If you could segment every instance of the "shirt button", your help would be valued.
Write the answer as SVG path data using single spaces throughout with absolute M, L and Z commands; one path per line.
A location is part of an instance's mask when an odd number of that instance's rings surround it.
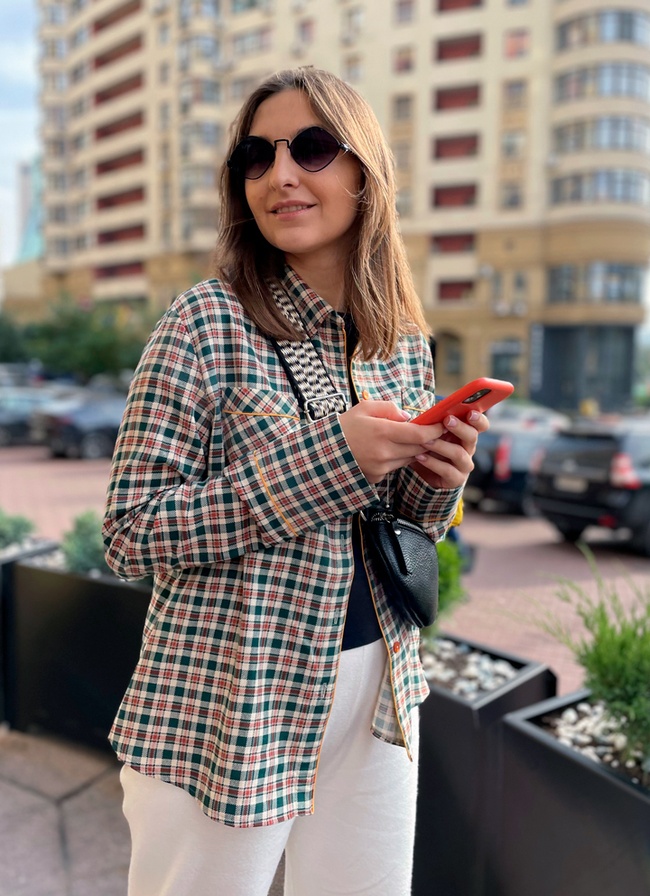
M 366 391 L 365 388 L 362 392 L 361 396 L 363 400 L 369 400 L 370 398 L 370 394 L 367 389 Z
M 394 653 L 398 653 L 400 650 L 400 643 L 399 641 L 395 641 L 392 646 L 392 649 Z

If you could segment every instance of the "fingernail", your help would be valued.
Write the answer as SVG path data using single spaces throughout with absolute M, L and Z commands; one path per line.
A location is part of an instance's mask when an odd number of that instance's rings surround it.
M 479 419 L 480 415 L 478 411 L 474 410 L 472 411 L 471 411 L 468 417 L 468 422 L 475 422 Z
M 446 422 L 446 426 L 452 428 L 456 426 L 458 422 L 457 418 L 453 416 L 450 416 Z
M 411 419 L 411 414 L 408 412 L 403 410 L 399 413 L 401 413 L 402 419 L 406 421 L 407 420 Z

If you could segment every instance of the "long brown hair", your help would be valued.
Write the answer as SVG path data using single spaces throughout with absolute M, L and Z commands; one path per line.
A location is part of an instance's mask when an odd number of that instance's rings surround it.
M 358 219 L 354 235 L 354 244 L 345 274 L 345 295 L 359 332 L 359 349 L 365 360 L 375 356 L 390 357 L 401 334 L 418 330 L 429 332 L 413 282 L 397 221 L 393 159 L 376 117 L 368 103 L 345 82 L 329 72 L 310 67 L 280 71 L 267 79 L 249 96 L 232 125 L 228 158 L 242 138 L 248 135 L 257 109 L 269 97 L 286 90 L 304 91 L 316 116 L 331 133 L 349 146 L 360 163 L 362 172 Z M 234 176 L 224 162 L 220 178 L 221 215 L 215 257 L 216 273 L 230 283 L 249 317 L 266 333 L 277 338 L 299 338 L 272 299 L 266 282 L 281 275 L 284 263 L 283 253 L 268 243 L 258 229 L 245 197 L 243 179 Z

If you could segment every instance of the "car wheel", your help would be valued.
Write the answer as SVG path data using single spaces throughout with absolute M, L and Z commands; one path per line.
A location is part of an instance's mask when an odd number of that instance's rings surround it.
M 555 522 L 554 524 L 564 541 L 570 543 L 574 543 L 579 540 L 586 527 L 585 525 L 575 523 L 559 522 Z
M 113 449 L 113 445 L 110 439 L 104 434 L 97 432 L 92 432 L 86 434 L 81 441 L 80 446 L 80 456 L 84 459 L 93 460 L 111 456 Z

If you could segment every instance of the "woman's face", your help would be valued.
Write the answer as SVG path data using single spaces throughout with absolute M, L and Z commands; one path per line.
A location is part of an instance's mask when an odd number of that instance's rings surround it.
M 356 197 L 360 188 L 361 171 L 359 163 L 351 153 L 340 152 L 331 164 L 317 172 L 307 172 L 293 160 L 285 142 L 277 144 L 274 163 L 259 179 L 245 179 L 245 196 L 259 229 L 268 242 L 282 251 L 288 263 L 297 267 L 301 275 L 313 265 L 319 267 L 345 264 L 351 247 L 351 229 L 357 216 L 358 207 Z M 287 90 L 269 97 L 258 108 L 251 124 L 250 135 L 261 137 L 271 142 L 282 139 L 292 140 L 301 131 L 310 126 L 324 126 L 314 113 L 305 95 L 301 91 Z

